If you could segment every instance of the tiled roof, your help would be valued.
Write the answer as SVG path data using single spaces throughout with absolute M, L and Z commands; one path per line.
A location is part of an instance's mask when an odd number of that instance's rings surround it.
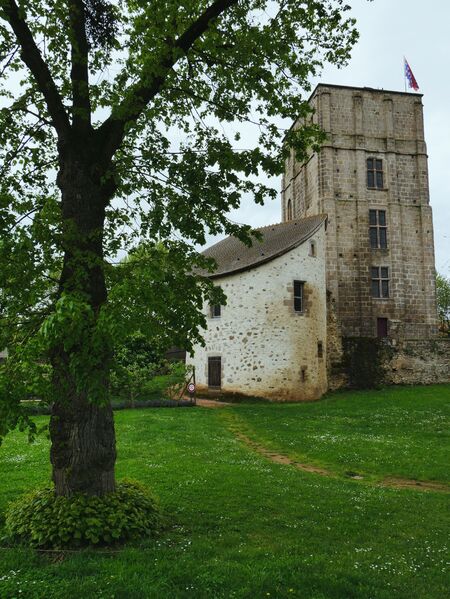
M 231 236 L 206 249 L 203 255 L 216 261 L 218 267 L 212 274 L 205 271 L 199 273 L 211 278 L 215 278 L 256 267 L 277 257 L 302 244 L 316 232 L 328 217 L 323 214 L 267 226 L 257 229 L 263 236 L 262 241 L 255 239 L 252 246 L 248 247 L 235 237 Z

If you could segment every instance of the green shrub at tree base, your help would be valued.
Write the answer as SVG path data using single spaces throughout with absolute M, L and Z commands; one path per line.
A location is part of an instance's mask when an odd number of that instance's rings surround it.
M 123 480 L 117 484 L 116 491 L 102 497 L 77 494 L 70 497 L 56 496 L 53 489 L 47 487 L 35 490 L 23 496 L 18 500 L 10 504 L 6 512 L 5 526 L 7 538 L 12 541 L 20 541 L 35 547 L 48 548 L 58 548 L 109 545 L 150 536 L 155 533 L 160 524 L 160 513 L 155 498 L 147 488 L 134 481 Z

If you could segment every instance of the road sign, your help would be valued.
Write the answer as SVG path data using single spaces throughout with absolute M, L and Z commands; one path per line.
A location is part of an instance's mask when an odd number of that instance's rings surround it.
M 188 391 L 190 394 L 194 394 L 195 390 L 195 384 L 193 383 L 189 383 L 188 386 Z

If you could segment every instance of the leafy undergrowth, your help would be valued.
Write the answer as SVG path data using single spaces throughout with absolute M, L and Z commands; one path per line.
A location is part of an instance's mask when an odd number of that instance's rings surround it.
M 336 442 L 330 455 L 323 449 L 315 453 L 302 438 L 303 430 L 311 434 L 343 434 L 342 453 L 350 443 L 352 456 L 348 468 L 374 471 L 375 463 L 381 476 L 397 475 L 440 480 L 448 462 L 440 448 L 443 443 L 443 410 L 450 393 L 448 387 L 393 389 L 388 392 L 339 394 L 316 404 L 294 405 L 261 405 L 261 414 L 254 404 L 212 409 L 123 411 L 116 414 L 118 446 L 118 477 L 133 477 L 154 490 L 173 525 L 161 535 L 115 553 L 88 551 L 58 556 L 17 548 L 0 549 L 0 598 L 23 597 L 34 599 L 113 597 L 117 599 L 222 598 L 383 599 L 440 598 L 446 595 L 445 560 L 448 549 L 448 532 L 443 516 L 446 512 L 447 494 L 390 489 L 339 478 L 323 477 L 271 462 L 239 442 L 225 424 L 222 413 L 235 413 L 260 436 L 280 449 L 290 450 L 296 443 L 315 460 L 336 464 Z M 30 447 L 22 433 L 8 436 L 0 450 L 0 512 L 23 492 L 48 482 L 48 443 L 42 436 Z M 406 441 L 413 449 L 407 457 L 400 452 Z M 432 414 L 439 414 L 433 426 L 425 424 Z M 400 430 L 399 416 L 409 421 Z M 368 445 L 367 435 L 379 436 Z M 318 417 L 320 410 L 327 412 L 327 418 Z M 420 451 L 421 433 L 424 450 Z
M 68 497 L 56 496 L 51 486 L 39 489 L 26 494 L 10 504 L 6 512 L 5 525 L 7 537 L 10 541 L 17 541 L 41 548 L 56 548 L 104 545 L 111 545 L 154 535 L 160 525 L 160 516 L 156 501 L 147 488 L 137 482 L 128 480 L 117 483 L 116 491 L 103 497 L 89 496 L 79 494 Z

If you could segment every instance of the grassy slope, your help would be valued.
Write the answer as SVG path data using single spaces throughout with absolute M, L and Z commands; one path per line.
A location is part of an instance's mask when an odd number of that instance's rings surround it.
M 331 394 L 326 400 L 309 404 L 267 404 L 242 406 L 236 414 L 237 424 L 252 437 L 270 448 L 287 454 L 291 457 L 327 467 L 334 472 L 342 474 L 350 470 L 375 478 L 394 476 L 427 480 L 449 481 L 450 445 L 450 385 L 437 385 L 429 387 L 392 387 L 381 390 Z
M 198 409 L 129 411 L 116 413 L 119 451 L 118 475 L 137 478 L 155 488 L 171 526 L 158 538 L 112 556 L 86 552 L 56 563 L 29 550 L 0 549 L 0 598 L 92 598 L 97 597 L 170 599 L 179 597 L 212 598 L 217 597 L 342 599 L 353 598 L 439 598 L 445 596 L 444 562 L 448 535 L 443 517 L 449 496 L 442 494 L 380 488 L 363 482 L 325 478 L 268 462 L 238 442 L 227 428 L 228 414 L 235 415 L 261 439 L 286 452 L 303 455 L 338 468 L 342 459 L 346 469 L 425 478 L 442 478 L 446 465 L 441 451 L 443 426 L 442 412 L 450 387 L 395 389 L 383 394 L 340 394 L 314 405 L 247 405 L 219 410 Z M 9 436 L 0 450 L 0 510 L 21 492 L 48 480 L 48 445 L 43 438 L 30 448 L 20 433 Z M 310 440 L 324 435 L 343 436 L 343 441 L 311 446 Z M 404 454 L 405 442 L 411 450 Z

